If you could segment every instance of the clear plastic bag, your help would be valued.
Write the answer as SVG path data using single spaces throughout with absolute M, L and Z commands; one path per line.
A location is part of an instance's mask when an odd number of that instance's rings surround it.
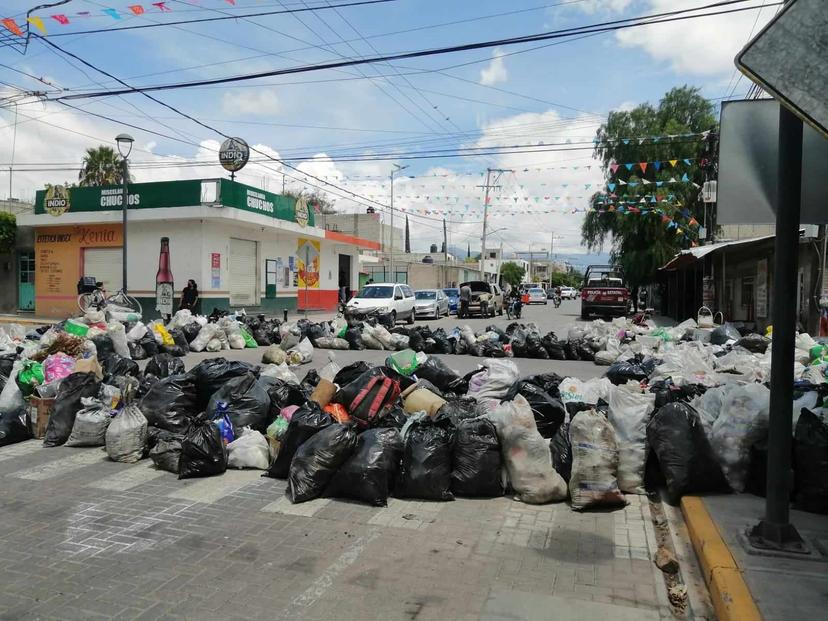
M 270 449 L 266 439 L 259 431 L 243 428 L 237 439 L 227 445 L 228 459 L 228 467 L 240 469 L 248 468 L 266 470 L 270 461 Z
M 627 504 L 624 497 L 618 486 L 617 475 L 619 453 L 614 430 L 605 417 L 595 410 L 587 410 L 576 413 L 570 424 L 570 436 L 573 460 L 569 488 L 573 509 L 580 510 L 596 506 L 614 506 Z
M 642 393 L 639 383 L 631 382 L 625 385 L 613 386 L 609 395 L 608 417 L 615 430 L 619 453 L 618 472 L 618 487 L 625 493 L 644 494 L 644 474 L 648 450 L 646 426 L 655 408 L 655 393 Z

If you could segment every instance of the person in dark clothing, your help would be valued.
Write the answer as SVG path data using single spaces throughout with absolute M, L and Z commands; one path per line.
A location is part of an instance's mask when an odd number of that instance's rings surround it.
M 190 279 L 182 292 L 179 308 L 179 310 L 189 310 L 194 314 L 196 313 L 196 309 L 199 299 L 199 294 L 196 283 L 193 279 Z
M 470 287 L 465 285 L 460 288 L 459 294 L 460 306 L 458 313 L 458 318 L 465 318 L 469 316 L 469 305 L 471 300 L 472 294 Z

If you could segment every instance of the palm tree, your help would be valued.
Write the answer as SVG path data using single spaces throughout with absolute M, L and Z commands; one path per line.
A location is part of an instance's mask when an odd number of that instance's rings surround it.
M 87 186 L 117 185 L 123 183 L 123 164 L 120 158 L 113 148 L 102 145 L 96 148 L 87 149 L 83 159 L 82 167 L 79 173 L 79 186 Z

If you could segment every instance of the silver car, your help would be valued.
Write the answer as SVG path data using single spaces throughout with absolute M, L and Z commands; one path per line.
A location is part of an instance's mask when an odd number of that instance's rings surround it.
M 415 314 L 418 318 L 422 317 L 438 319 L 442 316 L 449 316 L 449 302 L 448 298 L 442 289 L 424 289 L 415 292 Z

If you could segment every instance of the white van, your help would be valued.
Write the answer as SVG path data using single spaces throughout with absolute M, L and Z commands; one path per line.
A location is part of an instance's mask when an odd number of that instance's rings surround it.
M 404 319 L 411 325 L 415 320 L 415 296 L 413 291 L 408 285 L 391 283 L 375 283 L 366 286 L 347 303 L 347 309 L 350 314 L 358 317 L 377 312 L 384 314 L 390 313 L 394 322 Z

